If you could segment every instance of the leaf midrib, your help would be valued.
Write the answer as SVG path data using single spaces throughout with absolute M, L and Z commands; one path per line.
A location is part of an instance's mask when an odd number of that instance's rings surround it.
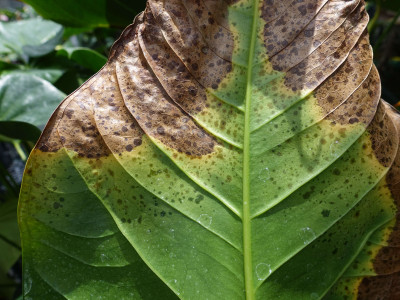
M 253 71 L 253 65 L 257 35 L 258 21 L 257 17 L 259 4 L 259 0 L 253 0 L 253 18 L 251 32 L 251 40 L 249 50 L 246 85 L 245 108 L 244 139 L 243 146 L 243 240 L 244 262 L 244 270 L 245 288 L 246 300 L 255 300 L 255 295 L 253 281 L 252 252 L 251 229 L 250 197 L 250 132 L 251 134 L 250 125 L 251 103 Z

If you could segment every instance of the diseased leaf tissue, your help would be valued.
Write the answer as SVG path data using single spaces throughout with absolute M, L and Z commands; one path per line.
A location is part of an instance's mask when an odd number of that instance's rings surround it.
M 279 299 L 400 299 L 399 251 L 400 237 L 398 218 L 400 169 L 398 114 L 380 98 L 380 80 L 373 62 L 366 27 L 368 20 L 363 1 L 351 0 L 264 0 L 149 0 L 146 8 L 124 32 L 113 48 L 107 65 L 61 104 L 50 120 L 27 165 L 19 208 L 19 216 L 23 242 L 25 299 Z

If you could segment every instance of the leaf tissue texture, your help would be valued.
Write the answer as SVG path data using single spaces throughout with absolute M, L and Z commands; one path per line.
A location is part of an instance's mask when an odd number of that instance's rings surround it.
M 125 31 L 113 47 L 107 65 L 79 89 L 64 100 L 52 116 L 27 164 L 19 206 L 19 219 L 23 243 L 25 299 L 396 299 L 400 299 L 400 228 L 397 210 L 400 202 L 399 115 L 380 98 L 380 80 L 373 62 L 366 27 L 368 20 L 363 1 L 351 0 L 241 0 L 149 0 L 146 8 Z

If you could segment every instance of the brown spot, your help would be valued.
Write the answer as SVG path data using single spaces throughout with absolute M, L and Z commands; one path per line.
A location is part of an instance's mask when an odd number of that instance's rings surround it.
M 165 131 L 163 127 L 161 126 L 160 125 L 157 129 L 157 133 L 161 135 L 164 135 L 165 133 Z
M 350 124 L 353 124 L 359 122 L 359 119 L 354 117 L 355 118 L 350 118 L 349 121 Z
M 65 115 L 70 119 L 71 119 L 74 112 L 74 110 L 70 109 L 66 109 Z
M 394 123 L 395 120 L 398 123 L 399 118 L 398 118 L 397 114 L 392 113 L 392 110 L 389 105 L 381 101 L 378 107 L 378 109 L 373 120 L 367 129 L 370 134 L 370 138 L 372 146 L 373 151 L 375 156 L 378 160 L 383 166 L 387 167 L 391 166 L 397 152 L 399 138 L 397 129 Z

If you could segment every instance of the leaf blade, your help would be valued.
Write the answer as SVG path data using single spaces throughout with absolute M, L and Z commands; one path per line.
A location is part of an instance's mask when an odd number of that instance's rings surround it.
M 153 275 L 180 298 L 197 298 L 262 299 L 280 296 L 284 299 L 297 298 L 322 298 L 337 281 L 340 285 L 341 277 L 363 248 L 371 234 L 392 218 L 394 199 L 384 194 L 379 202 L 373 202 L 374 197 L 385 184 L 398 149 L 397 118 L 380 99 L 379 78 L 372 64 L 372 55 L 365 30 L 367 18 L 362 1 L 318 1 L 314 3 L 276 3 L 268 1 L 153 1 L 123 34 L 112 50 L 108 64 L 81 88 L 66 99 L 57 110 L 37 146 L 36 155 L 55 155 L 64 151 L 90 191 L 107 210 L 120 231 Z M 319 276 L 323 270 L 322 262 L 306 269 L 314 258 L 319 262 L 329 261 L 329 272 L 323 277 Z M 318 285 L 310 284 L 310 278 L 319 280 Z M 350 240 L 357 230 L 363 233 Z M 360 209 L 362 222 L 356 222 Z M 347 241 L 348 246 L 334 247 Z

